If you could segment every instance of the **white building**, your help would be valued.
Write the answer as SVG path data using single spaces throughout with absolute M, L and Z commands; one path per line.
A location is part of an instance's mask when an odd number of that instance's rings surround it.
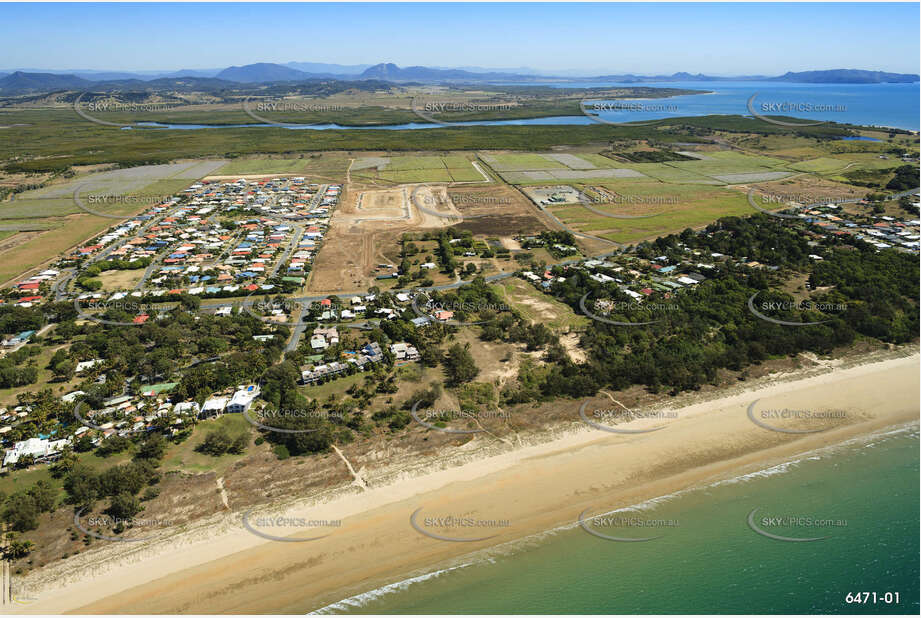
M 216 398 L 211 398 L 205 401 L 202 407 L 200 415 L 203 417 L 217 416 L 223 413 L 228 401 L 228 399 L 224 397 L 214 397 Z
M 260 388 L 256 385 L 248 385 L 235 392 L 225 409 L 226 413 L 243 413 L 250 407 L 253 401 L 257 398 L 260 393 Z
M 15 464 L 24 456 L 32 456 L 36 463 L 50 460 L 59 456 L 64 447 L 70 443 L 69 439 L 50 441 L 45 439 L 35 438 L 31 438 L 24 441 L 16 442 L 12 449 L 7 450 L 3 462 L 3 466 Z

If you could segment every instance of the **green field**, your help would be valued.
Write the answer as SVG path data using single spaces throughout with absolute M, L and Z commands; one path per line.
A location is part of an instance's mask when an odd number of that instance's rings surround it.
M 356 178 L 378 179 L 396 183 L 443 182 L 472 182 L 483 181 L 483 176 L 473 167 L 469 158 L 463 155 L 447 155 L 443 156 L 419 155 L 409 156 L 383 157 L 377 166 L 352 169 L 350 174 Z
M 379 172 L 376 177 L 396 183 L 440 182 L 450 182 L 453 180 L 452 176 L 446 168 L 441 168 L 437 169 L 423 169 Z
M 722 183 L 707 176 L 688 170 L 676 168 L 666 163 L 634 163 L 632 164 L 625 164 L 624 167 L 635 170 L 657 180 L 667 183 L 687 183 L 720 184 Z
M 589 322 L 589 318 L 574 312 L 572 308 L 550 296 L 542 293 L 528 283 L 516 278 L 512 278 L 500 284 L 491 286 L 506 301 L 532 323 L 541 323 L 554 330 L 563 330 L 584 328 Z
M 481 155 L 481 158 L 491 167 L 497 171 L 522 171 L 539 170 L 562 169 L 570 169 L 562 163 L 544 157 L 540 154 L 522 153 L 512 154 Z
M 805 172 L 828 173 L 841 170 L 849 163 L 841 159 L 825 157 L 819 157 L 819 158 L 807 160 L 789 165 L 793 169 Z
M 344 175 L 349 163 L 349 157 L 342 153 L 305 154 L 295 157 L 264 156 L 239 158 L 231 161 L 215 171 L 213 175 L 245 175 L 268 174 L 301 174 Z
M 448 167 L 441 157 L 437 156 L 399 156 L 397 157 L 391 157 L 389 163 L 384 170 L 389 171 L 441 169 Z
M 629 219 L 614 218 L 595 213 L 580 205 L 551 207 L 550 211 L 562 221 L 577 230 L 618 242 L 629 243 L 657 236 L 679 232 L 686 228 L 703 226 L 723 216 L 747 215 L 753 212 L 743 193 L 718 187 L 654 183 L 632 183 L 625 185 L 615 182 L 591 183 L 595 187 L 603 186 L 625 197 L 640 198 L 633 203 L 615 204 L 592 204 L 593 209 L 614 214 L 633 216 L 658 213 L 652 217 Z M 652 198 L 644 202 L 641 198 Z
M 165 473 L 174 470 L 190 473 L 216 472 L 218 475 L 234 463 L 246 457 L 245 453 L 240 455 L 228 454 L 216 457 L 194 451 L 204 440 L 207 434 L 219 428 L 226 428 L 231 436 L 243 433 L 252 434 L 253 426 L 245 420 L 242 414 L 227 414 L 216 419 L 201 421 L 196 427 L 192 435 L 180 444 L 171 445 L 166 452 L 161 466 Z

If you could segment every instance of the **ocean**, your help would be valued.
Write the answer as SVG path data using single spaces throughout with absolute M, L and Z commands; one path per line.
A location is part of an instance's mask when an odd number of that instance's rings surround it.
M 599 115 L 604 121 L 618 123 L 637 122 L 664 118 L 723 114 L 752 116 L 747 103 L 753 95 L 752 109 L 760 115 L 781 115 L 814 120 L 919 130 L 919 84 L 805 84 L 751 81 L 747 82 L 668 82 L 635 84 L 614 82 L 600 83 L 539 83 L 527 84 L 569 88 L 645 86 L 711 91 L 711 94 L 689 95 L 660 99 L 620 101 L 625 104 L 637 103 L 624 110 L 604 106 Z M 597 122 L 583 115 L 513 120 L 476 121 L 453 123 L 457 126 L 498 125 L 585 125 Z M 293 130 L 367 129 L 404 130 L 439 128 L 444 126 L 420 118 L 420 122 L 360 127 L 335 124 L 289 125 L 284 127 Z M 229 125 L 187 124 L 167 124 L 144 121 L 136 128 L 194 130 L 198 129 L 272 126 L 261 124 Z
M 642 542 L 610 541 L 572 526 L 467 556 L 452 566 L 404 580 L 319 609 L 319 614 L 496 614 L 753 613 L 919 614 L 919 427 L 913 423 L 816 451 L 759 472 L 666 496 L 609 515 L 591 530 L 619 538 L 653 538 Z

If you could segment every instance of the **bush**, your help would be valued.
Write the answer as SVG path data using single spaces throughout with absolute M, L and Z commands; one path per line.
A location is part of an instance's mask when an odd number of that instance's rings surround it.
M 277 444 L 273 450 L 275 454 L 279 460 L 284 460 L 290 457 L 290 454 L 287 448 L 284 444 Z

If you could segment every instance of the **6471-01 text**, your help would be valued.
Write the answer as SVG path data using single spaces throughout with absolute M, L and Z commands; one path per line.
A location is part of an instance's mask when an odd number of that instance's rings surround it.
M 900 604 L 900 593 L 896 592 L 887 592 L 883 593 L 869 592 L 857 592 L 855 593 L 848 593 L 845 598 L 846 603 L 851 604 L 875 604 L 879 603 L 890 604 Z

